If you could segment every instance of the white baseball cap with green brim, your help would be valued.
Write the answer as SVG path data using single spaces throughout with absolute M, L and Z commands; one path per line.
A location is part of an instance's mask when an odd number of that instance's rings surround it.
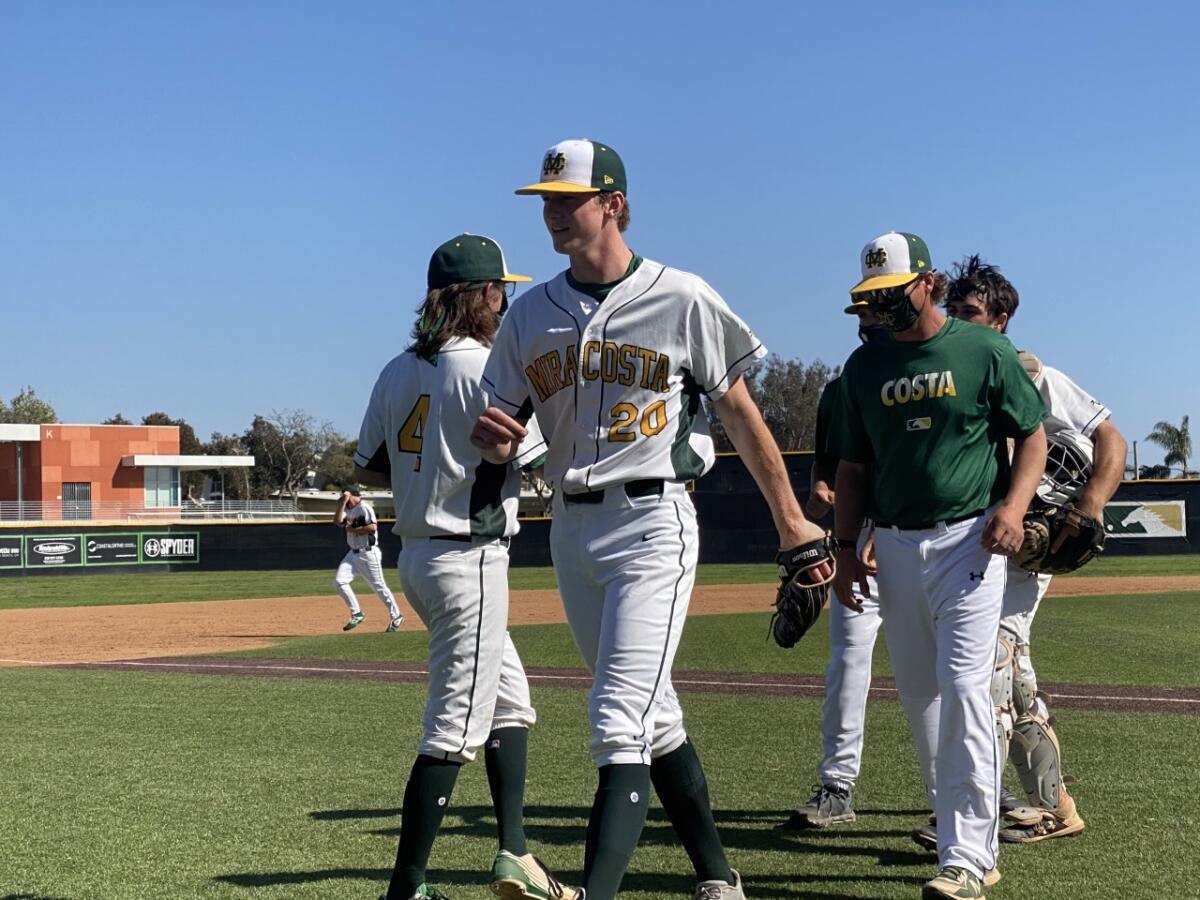
M 874 239 L 863 248 L 860 258 L 862 279 L 849 290 L 852 295 L 907 284 L 926 272 L 933 271 L 929 251 L 924 241 L 916 235 L 893 231 Z
M 563 141 L 546 150 L 542 162 L 539 182 L 516 189 L 517 195 L 531 195 L 565 193 L 592 194 L 603 192 L 628 192 L 624 165 L 616 151 L 604 144 L 586 139 Z

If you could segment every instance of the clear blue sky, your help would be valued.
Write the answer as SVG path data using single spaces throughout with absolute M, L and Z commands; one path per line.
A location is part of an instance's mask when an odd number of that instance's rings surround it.
M 0 397 L 31 383 L 65 421 L 96 422 L 119 411 L 134 420 L 155 409 L 189 420 L 200 434 L 243 431 L 254 414 L 299 407 L 353 436 L 378 369 L 405 344 L 431 249 L 460 230 L 489 234 L 504 244 L 512 269 L 544 279 L 563 267 L 541 227 L 539 202 L 510 192 L 536 177 L 543 149 L 561 138 L 586 136 L 612 143 L 628 163 L 635 250 L 705 276 L 778 354 L 839 363 L 855 345 L 852 323 L 841 312 L 863 242 L 893 227 L 923 235 L 939 267 L 976 250 L 1003 267 L 1023 295 L 1012 336 L 1110 405 L 1127 437 L 1142 439 L 1155 421 L 1196 413 L 1200 312 L 1191 295 L 1200 258 L 1199 84 L 1193 7 L 1177 4 L 494 3 L 114 3 L 5 3 L 0 8 L 0 288 L 4 326 Z M 1142 462 L 1161 460 L 1161 451 L 1143 445 Z

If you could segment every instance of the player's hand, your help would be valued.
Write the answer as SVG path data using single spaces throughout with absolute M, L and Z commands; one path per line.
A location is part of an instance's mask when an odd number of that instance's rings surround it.
M 873 576 L 877 575 L 878 568 L 876 559 L 875 548 L 875 533 L 873 527 L 859 552 L 859 560 L 868 575 Z
M 806 515 L 814 519 L 822 518 L 832 510 L 834 503 L 834 491 L 828 488 L 820 488 L 811 492 L 805 508 Z
M 865 568 L 854 550 L 847 549 L 836 552 L 837 570 L 833 584 L 833 589 L 839 602 L 856 613 L 862 613 L 863 605 L 856 599 L 854 591 L 856 583 L 863 597 L 871 597 Z
M 982 546 L 991 553 L 1008 557 L 1012 556 L 1019 551 L 1024 541 L 1023 511 L 1001 502 L 986 525 L 981 541 Z
M 486 451 L 503 450 L 509 446 L 518 444 L 528 433 L 526 428 L 516 419 L 496 407 L 489 407 L 477 419 L 470 435 L 470 442 L 475 446 Z
M 821 541 L 827 536 L 824 529 L 812 522 L 806 520 L 802 523 L 779 534 L 781 551 L 815 541 Z M 829 561 L 825 561 L 806 571 L 807 580 L 814 583 L 828 580 L 833 573 L 833 567 Z

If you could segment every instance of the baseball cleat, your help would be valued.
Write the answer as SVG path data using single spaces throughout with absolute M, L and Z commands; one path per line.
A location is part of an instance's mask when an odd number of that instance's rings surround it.
M 360 612 L 356 613 L 353 613 L 347 623 L 343 627 L 343 631 L 349 631 L 355 628 L 365 619 L 365 615 Z
M 1033 824 L 1010 823 L 999 830 L 999 841 L 1007 843 L 1034 843 L 1053 838 L 1067 837 L 1080 833 L 1085 827 L 1085 821 L 1076 813 L 1063 820 L 1047 811 L 1041 811 L 1041 818 Z
M 397 632 L 404 619 L 402 614 L 391 620 L 385 631 L 388 632 Z
M 986 872 L 982 881 L 983 887 L 991 887 L 998 883 L 1003 878 L 998 868 L 994 868 Z
M 492 869 L 491 891 L 503 900 L 523 900 L 528 897 L 537 900 L 579 900 L 582 896 L 582 891 L 558 882 L 543 863 L 530 853 L 520 856 L 501 850 L 495 858 Z
M 937 840 L 936 819 L 936 815 L 930 815 L 929 819 L 927 823 L 913 830 L 910 835 L 913 841 L 923 848 L 933 852 L 937 852 Z
M 448 896 L 436 888 L 423 883 L 418 888 L 410 900 L 451 900 Z M 387 894 L 380 895 L 379 900 L 387 900 Z
M 794 811 L 789 819 L 779 827 L 786 829 L 824 828 L 829 826 L 854 822 L 857 818 L 852 805 L 852 789 L 829 785 L 820 785 L 805 805 Z
M 698 883 L 693 896 L 693 900 L 746 900 L 742 885 L 742 881 L 738 872 L 731 869 L 734 879 L 733 884 L 723 881 L 710 880 Z
M 946 866 L 939 871 L 937 875 L 922 887 L 922 900 L 981 900 L 986 900 L 980 879 L 971 872 L 963 868 L 955 866 Z

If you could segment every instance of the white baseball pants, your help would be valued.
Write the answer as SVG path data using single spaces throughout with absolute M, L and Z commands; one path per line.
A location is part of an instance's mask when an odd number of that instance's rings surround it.
M 393 594 L 384 577 L 380 547 L 376 546 L 364 549 L 356 553 L 352 550 L 348 551 L 337 568 L 334 579 L 335 588 L 353 615 L 362 611 L 352 586 L 356 574 L 364 579 L 387 608 L 390 618 L 394 620 L 400 616 L 400 611 Z
M 937 819 L 939 866 L 961 866 L 981 877 L 997 864 L 999 775 L 1003 761 L 991 694 L 999 623 L 1007 570 L 1006 559 L 986 552 L 980 542 L 988 515 L 922 530 L 876 529 L 876 552 L 883 624 L 900 697 L 907 713 Z
M 1031 629 L 1037 610 L 1051 583 L 1052 575 L 1030 573 L 1010 561 L 1008 565 L 1007 584 L 1004 596 L 1000 628 L 1020 646 L 1024 646 L 1024 652 L 1016 654 L 1016 675 L 1022 677 L 1036 690 L 1036 676 L 1031 659 Z M 1039 696 L 1035 702 L 1033 714 L 1043 717 L 1049 717 L 1049 709 Z
M 418 754 L 462 762 L 471 761 L 492 730 L 505 727 L 531 727 L 536 720 L 524 668 L 508 633 L 508 547 L 496 540 L 480 538 L 471 543 L 404 537 L 398 560 L 398 573 L 405 597 L 429 631 L 429 690 Z
M 597 767 L 613 764 L 650 764 L 651 759 L 676 750 L 686 738 L 679 701 L 669 678 L 689 606 L 698 555 L 698 532 L 694 507 L 683 486 L 666 483 L 663 495 L 629 499 L 621 487 L 607 489 L 602 504 L 568 504 L 556 493 L 551 534 L 551 548 L 557 582 L 573 638 L 594 680 L 589 696 L 590 750 Z
M 863 608 L 862 613 L 857 613 L 833 599 L 828 610 L 831 652 L 824 679 L 824 698 L 822 722 L 823 757 L 816 770 L 820 783 L 846 788 L 852 788 L 860 772 L 867 700 L 871 681 L 873 650 L 881 623 L 878 586 L 875 578 L 868 578 L 871 597 L 864 597 L 856 586 L 854 595 Z

